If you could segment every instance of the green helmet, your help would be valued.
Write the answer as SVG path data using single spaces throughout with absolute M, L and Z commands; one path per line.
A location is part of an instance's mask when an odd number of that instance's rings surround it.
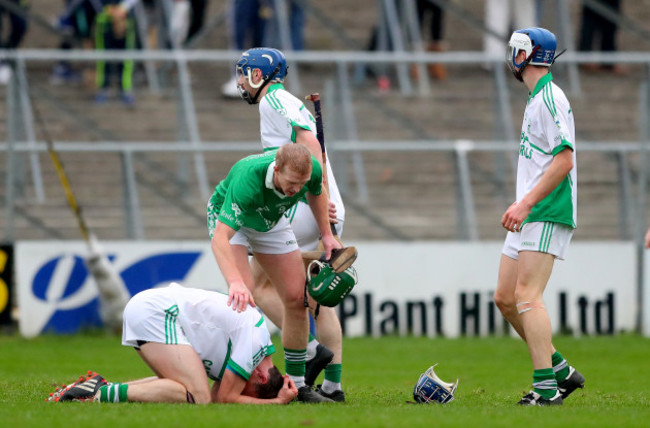
M 351 291 L 358 281 L 356 271 L 352 266 L 337 274 L 329 264 L 314 260 L 308 265 L 307 272 L 310 279 L 307 287 L 309 293 L 316 302 L 324 306 L 333 307 L 339 304 Z

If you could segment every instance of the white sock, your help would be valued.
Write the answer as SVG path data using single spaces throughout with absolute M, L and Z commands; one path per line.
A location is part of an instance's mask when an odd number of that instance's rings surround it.
M 306 385 L 304 376 L 297 376 L 289 375 L 290 378 L 294 383 L 298 389 Z
M 341 383 L 337 383 L 329 381 L 330 380 L 325 379 L 321 387 L 324 392 L 330 394 L 338 390 L 342 390 Z
M 316 355 L 316 349 L 319 344 L 319 343 L 316 339 L 312 339 L 314 340 L 309 341 L 307 347 L 306 360 L 310 360 L 314 358 Z

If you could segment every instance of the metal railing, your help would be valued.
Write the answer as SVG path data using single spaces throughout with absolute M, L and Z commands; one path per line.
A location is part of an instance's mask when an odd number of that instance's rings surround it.
M 2 146 L 4 151 L 24 152 L 29 156 L 31 173 L 37 201 L 42 202 L 44 197 L 40 169 L 35 153 L 42 149 L 42 142 L 36 141 L 32 106 L 28 96 L 29 84 L 25 70 L 25 63 L 66 60 L 70 61 L 125 60 L 170 62 L 177 65 L 179 92 L 179 110 L 183 128 L 187 130 L 187 138 L 175 145 L 165 144 L 94 143 L 85 148 L 83 143 L 56 142 L 56 148 L 61 150 L 96 151 L 112 151 L 122 153 L 127 166 L 131 164 L 129 157 L 131 153 L 139 151 L 173 151 L 193 156 L 199 194 L 206 200 L 210 194 L 203 155 L 206 151 L 250 149 L 247 144 L 228 142 L 204 142 L 201 138 L 191 88 L 191 76 L 188 69 L 188 62 L 230 63 L 240 53 L 232 51 L 91 51 L 21 50 L 0 52 L 0 56 L 16 63 L 14 76 L 8 88 L 7 106 L 8 144 Z M 505 142 L 500 148 L 483 141 L 479 146 L 471 143 L 442 141 L 414 142 L 359 142 L 352 95 L 354 88 L 349 76 L 352 66 L 359 64 L 396 64 L 419 63 L 465 64 L 474 67 L 484 64 L 500 65 L 503 60 L 475 52 L 419 53 L 393 52 L 305 52 L 288 52 L 288 58 L 297 63 L 318 64 L 335 64 L 335 74 L 326 89 L 339 107 L 339 113 L 328 116 L 338 133 L 330 143 L 330 150 L 349 153 L 354 165 L 356 189 L 355 198 L 362 203 L 368 202 L 368 190 L 364 172 L 363 153 L 376 150 L 410 150 L 413 146 L 423 150 L 448 151 L 456 155 L 461 190 L 458 204 L 466 218 L 467 232 L 460 239 L 477 239 L 478 235 L 469 178 L 469 170 L 464 159 L 468 151 L 476 150 L 509 152 L 518 143 L 514 130 L 504 67 L 493 67 L 493 80 L 498 96 L 495 103 L 499 119 L 495 126 L 495 136 Z M 566 53 L 561 60 L 569 64 L 597 63 L 644 64 L 650 68 L 650 53 Z M 645 156 L 647 149 L 648 119 L 640 122 L 646 124 L 642 144 L 603 143 L 586 150 L 603 150 L 618 153 L 636 150 L 643 155 L 643 167 L 639 168 L 638 186 L 645 185 L 648 162 Z M 635 199 L 641 201 L 645 210 L 645 195 L 633 195 L 629 185 L 630 181 L 629 166 L 624 158 L 620 167 L 623 218 L 639 219 L 639 211 L 629 211 L 626 207 L 633 207 Z M 649 118 L 647 81 L 640 85 L 641 100 L 639 110 L 641 118 Z M 134 225 L 140 224 L 137 202 L 133 202 L 129 217 Z M 7 156 L 7 184 L 16 178 L 15 167 Z M 513 169 L 505 163 L 496 173 L 502 177 Z M 13 192 L 7 191 L 5 195 L 6 207 L 13 206 Z M 127 185 L 132 174 L 128 167 L 125 173 Z M 640 226 L 627 224 L 627 230 L 639 230 Z M 136 226 L 133 237 L 143 236 Z M 343 186 L 345 193 L 351 194 L 352 190 Z M 580 141 L 581 151 L 586 146 Z

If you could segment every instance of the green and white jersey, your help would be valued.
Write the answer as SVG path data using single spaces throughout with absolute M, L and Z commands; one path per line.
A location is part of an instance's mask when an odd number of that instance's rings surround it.
M 226 178 L 219 183 L 208 203 L 208 218 L 218 218 L 219 222 L 226 224 L 235 230 L 245 227 L 261 232 L 267 232 L 276 225 L 284 213 L 288 210 L 302 197 L 308 192 L 316 196 L 321 194 L 322 170 L 317 160 L 312 155 L 312 169 L 311 178 L 301 190 L 291 197 L 285 195 L 276 190 L 273 181 L 276 151 L 270 151 L 262 154 L 249 156 L 237 162 L 231 169 Z M 215 225 L 208 225 L 212 231 Z
M 269 86 L 266 94 L 259 103 L 261 140 L 264 151 L 275 149 L 287 144 L 296 142 L 296 136 L 295 127 L 309 130 L 316 136 L 315 120 L 313 116 L 301 100 L 286 91 L 280 82 Z M 344 219 L 345 209 L 329 162 L 327 168 L 328 186 L 330 199 L 336 206 L 337 218 Z
M 227 304 L 228 295 L 206 290 L 184 287 L 173 282 L 167 289 L 161 289 L 161 293 L 167 290 L 177 307 L 175 322 L 179 323 L 189 342 L 202 360 L 208 376 L 214 380 L 221 380 L 226 368 L 247 380 L 263 358 L 275 352 L 265 320 L 259 312 L 250 306 L 243 312 L 234 311 Z
M 551 72 L 539 80 L 533 92 L 529 94 L 528 102 L 525 111 L 520 140 L 516 196 L 518 201 L 531 191 L 549 167 L 555 155 L 568 148 L 572 152 L 574 167 L 561 183 L 546 197 L 535 205 L 524 222 L 552 222 L 561 223 L 575 229 L 577 225 L 577 177 L 574 118 L 569 102 L 561 89 L 553 83 Z

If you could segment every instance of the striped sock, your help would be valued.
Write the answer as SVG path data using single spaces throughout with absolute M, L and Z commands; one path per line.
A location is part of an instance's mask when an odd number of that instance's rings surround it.
M 544 398 L 547 399 L 554 397 L 557 391 L 557 382 L 552 368 L 545 369 L 534 370 L 533 379 L 533 387 L 534 391 Z
M 323 391 L 329 394 L 342 389 L 341 384 L 342 364 L 329 364 L 325 369 L 325 379 L 322 386 Z
M 113 383 L 100 387 L 99 392 L 99 402 L 109 402 L 113 403 L 122 402 L 128 402 L 127 393 L 128 385 L 119 383 Z
M 567 362 L 557 350 L 552 356 L 552 360 L 553 370 L 555 374 L 556 381 L 564 381 L 569 374 L 569 366 Z
M 305 373 L 306 349 L 296 350 L 285 348 L 285 366 L 286 372 L 296 385 L 297 389 L 305 385 L 304 379 Z

